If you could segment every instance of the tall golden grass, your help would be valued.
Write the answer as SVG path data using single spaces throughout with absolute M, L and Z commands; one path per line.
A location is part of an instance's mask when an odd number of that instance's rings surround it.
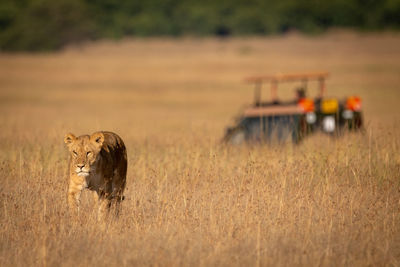
M 111 265 L 134 266 L 222 265 L 229 266 L 398 266 L 400 262 L 400 175 L 399 132 L 400 36 L 385 34 L 360 35 L 338 32 L 316 37 L 291 35 L 283 37 L 218 40 L 214 39 L 144 39 L 96 43 L 49 54 L 0 54 L 0 266 L 105 266 Z M 244 104 L 252 102 L 251 87 L 241 82 L 245 75 L 318 69 L 329 70 L 333 74 L 328 83 L 329 95 L 341 97 L 352 94 L 360 94 L 364 101 L 366 128 L 364 133 L 350 134 L 334 139 L 319 134 L 308 139 L 300 145 L 228 147 L 218 143 L 226 127 Z M 90 193 L 82 193 L 83 210 L 78 218 L 69 218 L 66 200 L 68 154 L 62 139 L 66 131 L 78 134 L 92 133 L 97 130 L 110 130 L 118 133 L 126 143 L 129 161 L 126 196 L 120 218 L 99 226 Z M 283 86 L 282 98 L 289 97 L 293 92 L 289 86 Z

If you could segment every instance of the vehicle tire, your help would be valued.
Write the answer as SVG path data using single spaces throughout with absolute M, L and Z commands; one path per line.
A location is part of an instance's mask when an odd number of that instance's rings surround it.
M 238 145 L 242 144 L 246 141 L 246 137 L 245 130 L 242 128 L 237 128 L 233 130 L 232 130 L 230 134 L 226 138 L 226 143 L 234 145 Z

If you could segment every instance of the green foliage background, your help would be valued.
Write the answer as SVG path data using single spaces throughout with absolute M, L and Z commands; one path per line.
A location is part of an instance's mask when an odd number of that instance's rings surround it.
M 111 38 L 116 39 L 126 36 L 165 36 L 198 35 L 202 36 L 213 35 L 264 35 L 281 33 L 294 29 L 307 33 L 319 33 L 331 27 L 353 28 L 359 30 L 398 30 L 400 26 L 400 0 L 242 0 L 206 0 L 200 1 L 188 0 L 34 0 L 0 0 L 0 50 L 25 50 L 32 51 L 57 49 L 69 43 L 102 38 Z

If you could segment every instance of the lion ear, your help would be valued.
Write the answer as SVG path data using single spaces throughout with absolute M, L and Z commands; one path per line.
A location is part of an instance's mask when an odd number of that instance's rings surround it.
M 97 133 L 93 133 L 90 138 L 90 141 L 100 147 L 101 147 L 104 141 L 104 137 L 103 133 L 99 132 L 95 132 Z
M 76 139 L 75 135 L 71 133 L 69 133 L 65 135 L 64 140 L 65 144 L 69 145 L 73 143 Z

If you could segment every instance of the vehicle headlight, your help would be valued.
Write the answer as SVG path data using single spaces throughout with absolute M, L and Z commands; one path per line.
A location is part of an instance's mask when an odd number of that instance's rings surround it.
M 335 119 L 333 116 L 327 116 L 323 118 L 322 122 L 322 126 L 324 131 L 330 133 L 334 132 L 336 124 Z
M 353 118 L 354 114 L 353 116 L 353 111 L 351 110 L 345 109 L 347 110 L 343 110 L 342 115 L 342 116 L 344 119 L 348 119 L 348 120 Z
M 316 114 L 313 112 L 310 112 L 306 113 L 306 122 L 309 124 L 314 124 L 316 121 Z

